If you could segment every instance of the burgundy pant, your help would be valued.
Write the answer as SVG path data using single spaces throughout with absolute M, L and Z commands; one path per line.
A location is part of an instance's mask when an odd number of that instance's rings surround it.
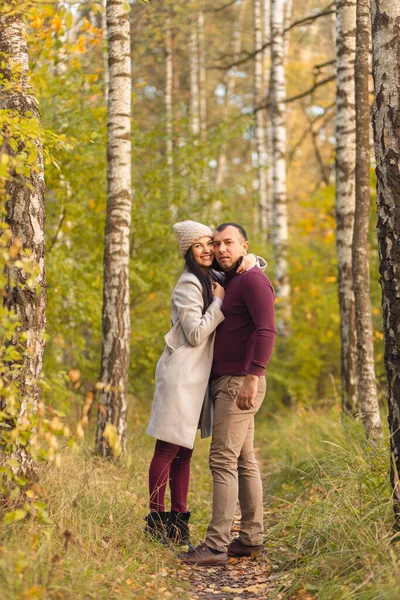
M 166 486 L 169 480 L 171 495 L 171 510 L 183 513 L 187 512 L 187 501 L 190 473 L 190 463 L 193 450 L 163 441 L 157 440 L 156 442 L 154 455 L 150 465 L 149 476 L 150 511 L 165 512 L 164 502 Z

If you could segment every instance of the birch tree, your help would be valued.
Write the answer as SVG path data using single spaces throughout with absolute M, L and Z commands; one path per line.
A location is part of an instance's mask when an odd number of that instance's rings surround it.
M 18 424 L 29 423 L 31 415 L 37 412 L 40 395 L 39 380 L 42 369 L 42 362 L 45 343 L 43 337 L 46 325 L 45 239 L 44 230 L 45 221 L 44 198 L 44 166 L 41 142 L 41 124 L 38 105 L 29 81 L 27 37 L 22 14 L 14 10 L 7 16 L 0 11 L 0 43 L 2 90 L 0 98 L 0 109 L 7 111 L 10 121 L 16 123 L 17 137 L 14 136 L 13 125 L 4 124 L 2 128 L 2 165 L 15 162 L 15 168 L 6 184 L 6 220 L 9 230 L 3 231 L 3 235 L 9 235 L 9 253 L 15 258 L 6 265 L 7 287 L 6 303 L 9 310 L 16 313 L 19 323 L 11 343 L 19 347 L 22 343 L 25 353 L 12 367 L 12 357 L 10 361 L 10 373 L 18 388 L 19 401 L 14 418 Z M 18 445 L 15 454 L 20 466 L 18 471 L 29 478 L 36 477 L 36 466 L 25 445 Z M 18 136 L 18 130 L 26 129 L 26 136 Z M 6 409 L 3 398 L 0 404 L 2 410 Z M 21 161 L 27 163 L 22 168 Z
M 357 390 L 358 382 L 355 313 L 352 264 L 352 246 L 354 223 L 355 199 L 355 91 L 354 74 L 356 39 L 356 0 L 336 0 L 336 41 L 337 87 L 336 102 L 337 108 L 336 131 L 336 233 L 338 264 L 338 277 L 340 320 L 342 400 L 343 410 L 355 415 L 358 402 Z
M 199 10 L 198 19 L 198 39 L 199 61 L 199 108 L 200 126 L 201 138 L 204 140 L 206 136 L 207 124 L 207 99 L 206 76 L 206 59 L 205 38 L 205 34 L 204 30 L 205 26 L 204 12 Z
M 105 235 L 103 303 L 102 321 L 103 333 L 100 381 L 103 389 L 99 392 L 99 408 L 96 441 L 98 451 L 105 457 L 119 454 L 125 450 L 126 439 L 127 385 L 128 376 L 130 332 L 129 281 L 129 242 L 132 204 L 131 199 L 131 93 L 129 8 L 124 0 L 108 0 L 106 8 L 109 76 L 107 156 L 108 160 L 107 179 L 107 209 Z
M 268 199 L 266 159 L 267 153 L 265 135 L 265 125 L 266 115 L 264 110 L 256 110 L 256 125 L 255 132 L 257 156 L 258 184 L 259 182 L 258 191 L 259 205 L 258 209 L 259 221 L 259 229 L 263 237 L 265 238 L 270 225 L 268 222 Z M 263 78 L 263 61 L 264 57 L 262 52 L 258 52 L 255 57 L 254 70 L 254 104 L 256 109 L 260 106 L 265 98 L 265 90 Z M 263 40 L 262 13 L 261 0 L 253 0 L 254 43 L 255 50 L 261 49 Z
M 388 417 L 390 436 L 391 460 L 391 479 L 394 495 L 394 507 L 397 529 L 400 529 L 400 367 L 399 359 L 400 351 L 400 298 L 399 258 L 400 254 L 400 145 L 399 126 L 400 104 L 400 39 L 399 34 L 400 4 L 391 0 L 373 0 L 371 4 L 372 21 L 373 69 L 375 96 L 373 115 L 373 123 L 376 163 L 378 219 L 378 235 L 384 332 L 385 338 L 385 362 L 388 386 Z
M 166 59 L 165 65 L 166 69 L 165 74 L 165 98 L 166 120 L 166 142 L 167 164 L 168 169 L 170 202 L 173 200 L 173 190 L 174 186 L 173 179 L 173 107 L 172 103 L 173 81 L 173 42 L 171 18 L 169 16 L 166 21 L 165 47 Z
M 197 21 L 192 21 L 190 30 L 189 47 L 190 82 L 190 108 L 191 130 L 194 137 L 198 137 L 200 133 L 200 114 L 199 91 L 199 61 L 198 46 Z
M 279 309 L 278 316 L 278 330 L 281 335 L 287 335 L 291 316 L 290 295 L 290 286 L 288 264 L 288 227 L 287 204 L 286 171 L 286 109 L 285 105 L 286 91 L 286 86 L 284 62 L 284 18 L 285 4 L 284 0 L 271 0 L 271 112 L 273 143 L 273 241 L 275 260 L 275 279 L 277 283 L 276 288 Z
M 370 141 L 369 137 L 370 121 L 369 92 L 369 56 L 370 34 L 370 13 L 369 0 L 357 0 L 357 17 L 356 56 L 355 67 L 357 75 L 355 79 L 356 123 L 356 202 L 354 230 L 352 252 L 357 340 L 358 370 L 359 380 L 358 390 L 363 422 L 367 435 L 373 439 L 382 437 L 382 429 L 379 410 L 375 374 L 370 291 L 370 279 L 368 253 L 369 246 L 368 241 L 370 202 Z
M 244 21 L 246 5 L 246 0 L 242 0 L 237 9 L 238 11 L 238 16 L 235 21 L 236 25 L 233 35 L 232 46 L 232 54 L 233 62 L 237 61 L 240 55 L 242 44 L 242 33 Z M 225 87 L 226 91 L 225 96 L 223 115 L 223 121 L 227 118 L 231 101 L 235 91 L 236 79 L 235 75 L 236 71 L 236 67 L 232 67 L 227 74 L 226 78 Z M 216 186 L 220 188 L 223 184 L 226 171 L 227 157 L 227 144 L 225 141 L 221 146 L 218 160 L 218 164 L 216 178 Z
M 268 167 L 266 173 L 267 182 L 266 186 L 267 190 L 267 201 L 266 205 L 267 213 L 268 232 L 267 237 L 268 241 L 272 241 L 272 226 L 273 222 L 272 205 L 273 181 L 272 157 L 273 153 L 272 140 L 272 129 L 271 116 L 268 107 L 265 113 L 265 144 L 267 156 L 266 163 Z M 270 99 L 270 83 L 271 61 L 271 49 L 270 45 L 271 39 L 271 0 L 263 0 L 263 43 L 264 47 L 263 54 L 263 83 L 266 99 Z

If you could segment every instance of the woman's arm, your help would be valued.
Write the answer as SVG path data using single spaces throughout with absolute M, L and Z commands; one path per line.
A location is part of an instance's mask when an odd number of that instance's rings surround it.
M 177 311 L 179 320 L 187 340 L 192 346 L 200 345 L 216 328 L 224 319 L 221 309 L 221 300 L 218 298 L 214 299 L 203 315 L 203 301 L 201 284 L 195 276 L 190 274 L 182 277 L 178 282 L 173 293 L 172 301 Z

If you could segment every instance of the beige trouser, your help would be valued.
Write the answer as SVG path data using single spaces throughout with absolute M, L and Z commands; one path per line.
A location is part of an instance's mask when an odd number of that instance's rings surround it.
M 239 389 L 245 380 L 244 376 L 219 377 L 212 383 L 212 393 L 215 405 L 213 430 L 209 461 L 213 479 L 213 502 L 212 519 L 207 531 L 206 544 L 214 550 L 226 551 L 229 543 L 231 528 L 238 498 L 242 516 L 239 536 L 243 543 L 249 545 L 258 545 L 262 543 L 263 521 L 263 506 L 262 483 L 253 445 L 254 435 L 254 416 L 261 406 L 266 390 L 265 376 L 260 378 L 254 408 L 243 411 L 236 406 L 236 399 Z

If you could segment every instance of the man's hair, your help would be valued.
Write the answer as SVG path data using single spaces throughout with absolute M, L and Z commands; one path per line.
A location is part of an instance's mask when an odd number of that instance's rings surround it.
M 236 223 L 230 222 L 229 222 L 219 225 L 216 229 L 217 232 L 221 232 L 225 230 L 227 227 L 232 226 L 236 228 L 244 239 L 246 241 L 248 240 L 246 231 L 245 230 L 242 226 Z

